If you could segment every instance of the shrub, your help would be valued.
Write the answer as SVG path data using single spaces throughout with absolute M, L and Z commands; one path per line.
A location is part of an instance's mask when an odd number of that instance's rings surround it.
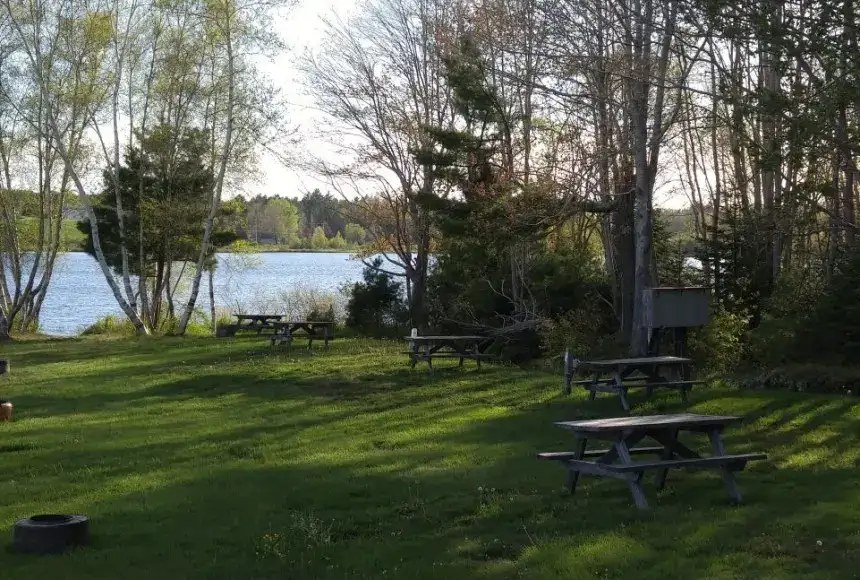
M 590 347 L 614 331 L 617 325 L 611 306 L 611 291 L 597 256 L 581 247 L 560 253 L 541 245 L 536 246 L 525 262 L 526 271 L 522 277 L 528 283 L 522 295 L 528 296 L 528 312 L 515 312 L 518 307 L 505 293 L 511 288 L 511 265 L 509 256 L 497 248 L 464 245 L 451 247 L 439 259 L 428 280 L 431 321 L 446 332 L 457 332 L 462 330 L 451 326 L 450 320 L 475 322 L 475 326 L 497 327 L 513 319 L 540 319 L 540 327 L 523 330 L 510 337 L 501 356 L 516 362 L 523 362 L 547 354 L 557 356 L 568 347 L 580 357 L 590 352 Z
M 357 282 L 352 286 L 347 304 L 346 325 L 368 335 L 390 334 L 401 326 L 406 318 L 406 308 L 403 300 L 402 284 L 380 269 L 382 265 L 382 258 L 378 257 L 363 269 L 363 282 Z
M 610 334 L 597 335 L 595 329 L 602 328 L 601 313 L 595 308 L 584 308 L 569 311 L 554 318 L 545 319 L 540 329 L 542 340 L 541 346 L 543 351 L 552 357 L 556 357 L 568 349 L 573 357 L 582 359 L 607 350 L 612 350 L 612 345 L 617 338 Z
M 108 314 L 91 325 L 82 331 L 81 335 L 133 335 L 135 332 L 134 326 L 126 317 Z
M 305 316 L 305 320 L 317 322 L 336 322 L 336 319 L 333 304 L 329 304 L 327 308 L 318 306 L 313 307 Z
M 756 371 L 741 377 L 736 380 L 742 387 L 752 389 L 777 389 L 803 392 L 854 395 L 860 394 L 860 368 L 856 367 L 838 366 L 819 364 L 791 364 L 772 369 Z
M 696 362 L 699 369 L 707 373 L 722 374 L 735 370 L 744 358 L 745 348 L 744 340 L 748 325 L 747 317 L 723 311 L 713 313 L 709 322 L 705 327 L 689 330 L 688 344 L 689 354 Z
M 332 249 L 345 249 L 349 246 L 347 242 L 342 235 L 341 232 L 337 232 L 335 236 L 334 236 L 328 240 L 328 247 Z
M 297 319 L 327 321 L 338 323 L 344 319 L 344 297 L 338 293 L 318 290 L 311 288 L 303 288 L 299 287 L 287 292 L 281 292 L 278 297 L 278 301 L 274 307 L 275 311 L 284 313 L 288 319 Z

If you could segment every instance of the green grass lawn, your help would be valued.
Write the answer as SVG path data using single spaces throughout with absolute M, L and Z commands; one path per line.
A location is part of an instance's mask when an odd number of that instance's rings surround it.
M 408 368 L 402 345 L 361 340 L 339 340 L 328 354 L 272 354 L 265 338 L 234 339 L 102 339 L 22 341 L 2 349 L 12 361 L 12 374 L 0 380 L 0 394 L 16 404 L 16 422 L 0 425 L 0 524 L 8 542 L 15 519 L 45 512 L 84 513 L 92 517 L 93 546 L 61 557 L 31 557 L 0 550 L 0 577 L 6 579 L 186 579 L 461 578 L 812 579 L 855 578 L 860 571 L 860 408 L 853 399 L 704 387 L 692 391 L 691 412 L 743 414 L 747 421 L 726 433 L 730 451 L 766 451 L 771 456 L 737 475 L 745 503 L 732 506 L 717 472 L 673 472 L 663 493 L 646 486 L 652 511 L 637 511 L 623 482 L 583 477 L 575 497 L 565 495 L 561 467 L 534 459 L 534 452 L 571 448 L 571 439 L 552 421 L 620 415 L 618 401 L 607 396 L 589 403 L 580 391 L 569 397 L 560 396 L 560 376 L 502 367 L 441 369 L 434 378 Z M 674 393 L 660 393 L 648 404 L 634 394 L 634 413 L 677 412 L 685 408 Z

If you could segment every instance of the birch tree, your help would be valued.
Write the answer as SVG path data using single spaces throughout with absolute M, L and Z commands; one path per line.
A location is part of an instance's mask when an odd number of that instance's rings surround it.
M 261 144 L 271 146 L 273 136 L 283 132 L 284 124 L 280 117 L 275 89 L 261 76 L 250 60 L 252 56 L 258 54 L 271 54 L 280 48 L 282 42 L 271 33 L 270 17 L 291 4 L 285 0 L 210 0 L 197 6 L 196 12 L 206 33 L 206 64 L 202 72 L 209 77 L 209 91 L 206 96 L 202 119 L 211 136 L 212 165 L 215 169 L 214 184 L 199 255 L 196 263 L 190 292 L 177 327 L 177 333 L 183 334 L 194 310 L 207 260 L 213 250 L 211 242 L 215 220 L 219 210 L 225 185 L 230 174 L 241 171 L 245 162 L 252 158 Z
M 109 54 L 115 21 L 111 17 L 110 5 L 97 1 L 3 0 L 0 4 L 4 10 L 6 22 L 18 44 L 24 76 L 30 80 L 45 107 L 47 126 L 37 126 L 41 136 L 51 142 L 63 164 L 91 224 L 96 259 L 115 299 L 138 332 L 147 333 L 145 324 L 114 278 L 102 252 L 97 224 L 82 173 L 81 157 L 66 140 L 64 124 L 78 121 L 82 131 L 93 126 L 95 117 L 109 102 L 111 79 Z

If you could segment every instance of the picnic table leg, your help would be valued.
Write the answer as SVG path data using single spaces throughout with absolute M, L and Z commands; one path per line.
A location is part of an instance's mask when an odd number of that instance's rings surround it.
M 428 374 L 432 376 L 433 372 L 432 363 L 432 356 L 430 344 L 429 343 L 425 345 L 425 351 L 426 361 L 428 365 Z
M 677 441 L 678 433 L 678 429 L 672 429 L 668 436 L 668 444 L 664 444 L 664 450 L 661 455 L 661 459 L 666 460 L 671 460 L 674 456 L 674 451 L 673 447 Z M 658 490 L 664 489 L 668 473 L 668 469 L 662 469 L 657 472 L 656 482 Z
M 727 491 L 732 498 L 737 502 L 741 502 L 742 498 L 734 474 L 728 465 L 722 465 L 721 469 L 723 480 Z M 719 456 L 726 455 L 722 436 L 721 429 L 717 428 L 708 431 L 708 435 L 711 443 L 712 452 L 714 456 Z
M 568 471 L 568 475 L 566 484 L 569 494 L 573 495 L 575 491 L 578 480 L 580 474 L 579 471 L 569 468 Z M 576 460 L 582 460 L 586 451 L 587 443 L 587 439 L 584 438 L 577 441 L 576 456 Z
M 588 393 L 588 401 L 592 401 L 597 398 L 597 390 L 593 387 L 597 387 L 598 383 L 600 380 L 600 373 L 594 373 L 594 379 L 591 384 L 591 386 L 587 389 L 591 392 Z
M 681 381 L 690 381 L 692 375 L 689 363 L 681 366 Z M 683 402 L 686 403 L 688 402 L 688 392 L 691 388 L 691 385 L 683 385 L 680 390 L 681 390 L 681 397 Z
M 588 390 L 590 391 L 589 396 L 589 401 L 593 401 L 596 399 L 597 393 L 596 387 L 599 383 L 601 375 L 601 372 L 596 372 L 591 385 L 585 385 Z
M 568 348 L 564 354 L 564 370 L 563 368 L 564 381 L 563 394 L 568 395 L 571 393 L 572 387 L 573 370 L 572 365 L 572 358 Z
M 628 412 L 630 411 L 630 404 L 627 396 L 628 394 L 627 388 L 624 385 L 620 373 L 613 373 L 613 382 L 616 388 L 616 390 L 620 398 L 623 409 Z
M 629 488 L 633 497 L 636 506 L 641 509 L 649 509 L 648 503 L 641 485 L 642 472 L 631 473 L 631 478 L 627 480 Z M 622 464 L 631 464 L 632 460 L 630 455 L 628 446 L 624 438 L 614 443 L 615 450 Z

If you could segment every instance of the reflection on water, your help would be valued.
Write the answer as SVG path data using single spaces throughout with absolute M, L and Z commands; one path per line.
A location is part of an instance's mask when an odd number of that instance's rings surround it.
M 280 294 L 306 291 L 337 292 L 342 285 L 361 279 L 362 264 L 345 253 L 263 253 L 259 254 L 218 254 L 218 266 L 215 276 L 215 291 L 216 303 L 219 307 L 235 311 L 242 307 L 263 309 L 281 304 Z M 40 327 L 41 332 L 54 335 L 74 335 L 107 314 L 122 314 L 96 261 L 84 252 L 72 252 L 60 256 L 41 314 Z M 198 306 L 208 308 L 208 285 L 204 276 L 198 299 Z M 191 279 L 186 273 L 186 293 Z M 184 290 L 180 286 L 180 300 Z

